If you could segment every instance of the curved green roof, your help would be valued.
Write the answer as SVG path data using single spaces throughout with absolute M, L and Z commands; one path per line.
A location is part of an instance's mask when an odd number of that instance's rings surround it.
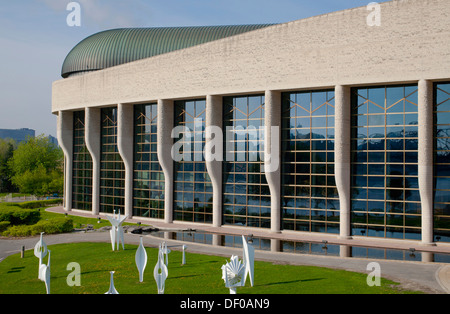
M 260 24 L 256 25 L 215 26 L 181 27 L 143 28 L 126 28 L 109 30 L 97 33 L 88 37 L 75 46 L 67 56 L 63 64 L 61 76 L 65 78 L 80 72 L 100 70 L 106 68 L 186 48 L 262 28 L 269 26 L 274 24 Z

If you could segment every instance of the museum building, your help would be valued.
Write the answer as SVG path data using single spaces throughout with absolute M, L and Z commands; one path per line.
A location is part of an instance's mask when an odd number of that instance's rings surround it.
M 256 228 L 278 233 L 289 232 L 325 233 L 344 238 L 354 237 L 417 240 L 424 244 L 450 241 L 450 25 L 448 0 L 398 0 L 379 4 L 380 25 L 369 24 L 370 12 L 366 6 L 280 24 L 114 29 L 101 32 L 84 39 L 69 52 L 62 67 L 62 79 L 53 83 L 52 112 L 58 116 L 58 139 L 65 156 L 64 210 L 89 211 L 96 215 L 118 211 L 129 217 L 169 223 L 188 223 L 218 227 L 233 226 L 247 230 Z M 205 148 L 216 139 L 208 130 L 212 126 L 233 134 L 220 149 L 236 158 L 209 158 L 214 152 Z M 186 144 L 188 138 L 190 145 L 182 146 L 183 158 L 175 160 L 171 151 L 176 143 Z M 276 170 L 267 171 L 268 156 L 280 159 Z M 253 138 L 248 129 L 265 131 L 262 137 Z M 182 131 L 173 136 L 172 131 L 179 126 Z

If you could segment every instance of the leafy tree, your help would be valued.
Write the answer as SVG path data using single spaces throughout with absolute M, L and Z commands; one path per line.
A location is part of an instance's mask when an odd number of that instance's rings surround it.
M 11 172 L 8 166 L 8 161 L 13 157 L 13 153 L 17 146 L 15 141 L 10 139 L 6 140 L 0 139 L 0 192 L 13 192 L 14 190 L 10 177 L 11 177 Z
M 33 138 L 29 138 L 27 142 L 19 144 L 18 148 L 14 152 L 12 157 L 8 163 L 12 173 L 11 182 L 18 187 L 21 193 L 29 193 L 38 196 L 46 195 L 54 193 L 62 193 L 63 189 L 63 154 L 60 148 L 49 142 L 49 139 L 43 135 Z

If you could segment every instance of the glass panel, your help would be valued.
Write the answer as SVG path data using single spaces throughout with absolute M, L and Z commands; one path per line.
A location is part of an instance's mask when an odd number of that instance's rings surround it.
M 174 114 L 177 118 L 175 121 L 175 127 L 180 126 L 185 126 L 192 135 L 190 138 L 186 137 L 187 143 L 180 143 L 187 145 L 182 149 L 186 149 L 189 153 L 185 152 L 181 160 L 174 162 L 174 183 L 177 188 L 175 194 L 179 193 L 183 195 L 183 199 L 179 202 L 180 206 L 174 209 L 174 214 L 175 220 L 187 221 L 203 223 L 212 223 L 212 193 L 208 186 L 211 181 L 207 171 L 203 154 L 205 143 L 205 116 L 206 100 L 192 100 L 190 101 L 176 101 Z M 230 192 L 234 190 L 233 186 L 225 183 L 233 183 L 234 175 L 230 174 L 224 174 L 224 189 Z M 234 110 L 234 115 L 243 115 L 244 113 L 236 113 Z
M 228 181 L 233 182 L 236 195 L 232 195 L 231 189 L 224 189 L 224 208 L 233 207 L 234 211 L 224 212 L 224 224 L 230 224 L 245 225 L 259 227 L 271 226 L 264 222 L 267 217 L 263 219 L 259 218 L 267 216 L 267 209 L 270 217 L 270 200 L 268 205 L 265 198 L 263 202 L 260 196 L 265 194 L 263 187 L 268 185 L 265 181 L 265 176 L 261 175 L 262 164 L 261 157 L 263 150 L 262 144 L 258 137 L 258 129 L 264 125 L 264 96 L 243 96 L 241 97 L 224 97 L 223 112 L 238 111 L 242 113 L 234 116 L 228 116 L 224 115 L 224 127 L 231 127 L 235 128 L 238 126 L 241 128 L 236 146 L 240 153 L 234 155 L 234 159 L 226 159 L 223 163 L 223 178 L 229 177 Z M 292 138 L 298 137 L 302 137 L 301 129 L 296 132 L 290 132 Z M 293 104 L 290 108 L 287 108 L 288 113 L 295 113 L 297 109 Z M 297 125 L 295 120 L 289 121 L 285 122 L 294 127 Z M 291 155 L 288 156 L 293 161 L 295 157 Z M 248 205 L 259 205 L 253 207 Z M 227 143 L 223 143 L 225 148 Z
M 352 178 L 351 182 L 352 220 L 352 229 L 355 234 L 367 236 L 405 238 L 415 237 L 417 230 L 411 227 L 411 221 L 415 221 L 415 216 L 420 209 L 417 172 L 418 155 L 417 110 L 417 86 L 413 85 L 406 86 L 387 86 L 352 89 L 352 143 Z M 389 231 L 387 225 L 400 226 L 401 233 L 393 233 Z M 367 113 L 359 109 L 363 99 L 369 104 Z M 386 212 L 402 214 L 387 217 Z M 409 212 L 403 211 L 408 206 Z M 364 216 L 364 212 L 371 213 Z
M 85 111 L 78 111 L 73 113 L 73 161 L 72 184 L 72 208 L 82 210 L 92 210 L 92 172 L 93 166 L 92 159 L 85 142 Z
M 147 217 L 160 219 L 164 219 L 164 176 L 157 157 L 157 103 L 137 105 L 134 106 L 134 164 L 133 211 L 133 216 Z M 175 172 L 176 181 L 183 181 L 183 172 Z M 180 182 L 176 182 L 175 187 L 175 191 L 182 191 L 184 185 Z M 174 198 L 177 201 L 183 201 L 183 193 L 175 193 Z M 183 202 L 176 202 L 174 207 L 179 208 L 183 207 Z M 179 170 L 180 166 L 175 168 Z
M 334 171 L 334 91 L 314 91 L 286 93 L 282 95 L 283 102 L 282 107 L 282 129 L 288 129 L 295 125 L 303 128 L 290 131 L 297 134 L 296 138 L 303 140 L 298 142 L 286 138 L 282 147 L 282 175 L 283 179 L 282 188 L 282 225 L 284 229 L 315 232 L 335 232 L 340 218 L 335 215 L 339 202 L 335 184 Z M 302 208 L 308 210 L 297 210 L 294 217 L 290 209 L 294 206 L 296 208 Z M 320 224 L 311 224 L 311 220 L 321 220 Z M 311 208 L 320 210 L 309 214 Z M 297 196 L 295 201 L 289 198 Z M 290 163 L 296 163 L 293 168 Z M 294 105 L 295 111 L 291 110 Z M 334 225 L 329 225 L 330 221 Z
M 100 201 L 100 212 L 111 213 L 115 211 L 124 214 L 124 206 L 125 168 L 117 148 L 117 108 L 105 108 L 101 110 L 101 158 L 102 162 L 100 164 L 100 188 L 106 188 L 101 190 Z
M 435 146 L 434 185 L 434 241 L 450 242 L 450 152 L 450 88 L 450 82 L 446 83 L 436 83 L 434 87 L 435 100 L 434 101 L 435 120 L 434 130 L 435 128 L 434 136 Z M 413 195 L 409 198 L 417 198 L 417 195 Z

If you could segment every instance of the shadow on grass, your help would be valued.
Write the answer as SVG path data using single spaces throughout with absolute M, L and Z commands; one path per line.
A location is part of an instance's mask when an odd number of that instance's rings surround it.
M 172 277 L 168 277 L 167 280 L 172 279 L 178 279 L 182 278 L 197 277 L 201 275 L 179 275 L 181 276 Z
M 282 282 L 278 282 L 263 284 L 260 286 L 267 286 L 280 285 L 285 284 L 298 283 L 305 282 L 316 281 L 325 280 L 325 278 L 315 278 L 311 279 L 306 279 L 300 280 L 302 279 L 296 280 L 286 281 Z
M 12 267 L 14 268 L 10 268 L 12 269 L 7 272 L 8 273 L 16 273 L 20 272 L 24 269 L 26 268 L 24 267 Z

